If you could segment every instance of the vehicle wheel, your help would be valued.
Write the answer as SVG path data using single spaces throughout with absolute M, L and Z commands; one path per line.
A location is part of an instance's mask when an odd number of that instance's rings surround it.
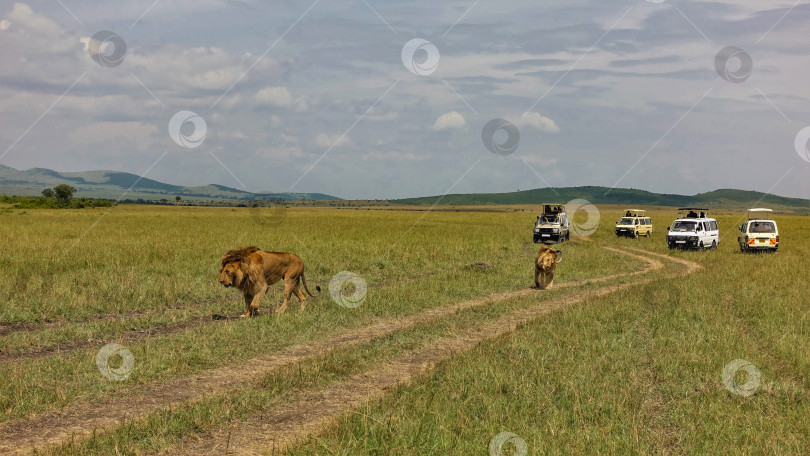
M 745 253 L 745 248 L 743 244 L 739 244 L 740 251 L 741 253 Z
M 565 238 L 566 240 L 570 240 L 570 230 L 567 234 L 566 232 Z
M 704 245 L 702 241 L 700 241 L 698 247 L 701 251 L 702 250 L 704 249 Z
M 714 250 L 717 248 L 717 244 L 715 240 L 713 240 L 712 243 L 711 249 Z
M 638 232 L 634 231 L 633 236 L 634 239 L 637 239 L 639 237 Z
M 668 246 L 669 250 L 673 250 L 674 248 L 674 244 L 670 243 L 668 243 Z

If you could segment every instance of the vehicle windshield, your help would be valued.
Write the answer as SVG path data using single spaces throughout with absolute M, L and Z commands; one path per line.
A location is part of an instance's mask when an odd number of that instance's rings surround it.
M 697 222 L 685 221 L 675 221 L 671 228 L 671 231 L 678 232 L 684 232 L 695 231 L 697 226 Z
M 630 218 L 622 218 L 619 223 L 619 225 L 633 225 L 634 223 L 634 219 Z
M 750 222 L 749 227 L 749 233 L 776 233 L 775 223 L 766 221 L 760 222 L 754 221 L 756 222 Z
M 552 224 L 557 223 L 557 217 L 555 216 L 542 216 L 538 222 L 540 224 Z

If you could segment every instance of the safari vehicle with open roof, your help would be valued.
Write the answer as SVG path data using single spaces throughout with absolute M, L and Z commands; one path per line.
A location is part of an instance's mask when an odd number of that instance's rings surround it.
M 627 209 L 624 216 L 620 220 L 616 222 L 615 232 L 617 236 L 626 236 L 636 238 L 640 236 L 648 237 L 653 233 L 653 228 L 651 218 L 646 216 L 646 211 L 639 209 Z
M 534 226 L 533 241 L 536 243 L 541 242 L 545 243 L 554 242 L 562 242 L 570 238 L 569 224 L 564 204 L 542 204 L 542 214 L 538 216 Z
M 715 249 L 719 243 L 719 228 L 716 220 L 707 216 L 708 209 L 704 208 L 691 208 L 687 207 L 678 209 L 682 216 L 675 220 L 669 228 L 667 236 L 667 244 L 670 249 L 679 248 L 703 249 L 708 248 Z
M 777 225 L 775 221 L 771 219 L 773 210 L 765 208 L 752 208 L 747 211 L 748 219 L 739 228 L 741 233 L 738 237 L 738 242 L 741 252 L 758 251 L 770 251 L 777 252 L 779 245 L 779 234 Z

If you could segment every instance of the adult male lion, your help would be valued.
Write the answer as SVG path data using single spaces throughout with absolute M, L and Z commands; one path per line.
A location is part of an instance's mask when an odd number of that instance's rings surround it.
M 295 254 L 283 252 L 266 252 L 254 246 L 230 250 L 222 257 L 219 282 L 226 287 L 235 287 L 243 292 L 246 308 L 246 312 L 242 318 L 257 315 L 260 302 L 271 285 L 284 278 L 284 302 L 278 309 L 279 313 L 284 312 L 288 306 L 290 295 L 294 293 L 299 297 L 302 312 L 306 305 L 306 296 L 301 289 L 301 283 L 308 294 L 314 297 L 307 286 L 304 273 L 304 265 L 302 259 Z M 320 293 L 320 287 L 316 286 L 316 290 Z
M 554 249 L 548 246 L 543 246 L 538 253 L 535 262 L 535 286 L 540 289 L 550 289 L 553 285 L 554 275 L 557 263 L 561 262 L 562 258 L 562 252 Z M 542 285 L 539 279 L 542 274 Z

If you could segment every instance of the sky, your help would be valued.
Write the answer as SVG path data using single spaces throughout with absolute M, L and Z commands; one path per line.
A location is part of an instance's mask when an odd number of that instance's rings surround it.
M 253 192 L 319 192 L 350 199 L 385 199 L 459 193 L 504 192 L 537 188 L 595 185 L 687 194 L 729 187 L 810 199 L 810 63 L 806 24 L 810 22 L 810 2 L 773 0 L 719 1 L 636 0 L 628 1 L 456 1 L 310 0 L 288 1 L 154 0 L 111 2 L 48 0 L 0 4 L 0 164 L 22 169 L 41 167 L 64 171 L 107 169 L 129 172 L 177 185 L 218 184 Z

